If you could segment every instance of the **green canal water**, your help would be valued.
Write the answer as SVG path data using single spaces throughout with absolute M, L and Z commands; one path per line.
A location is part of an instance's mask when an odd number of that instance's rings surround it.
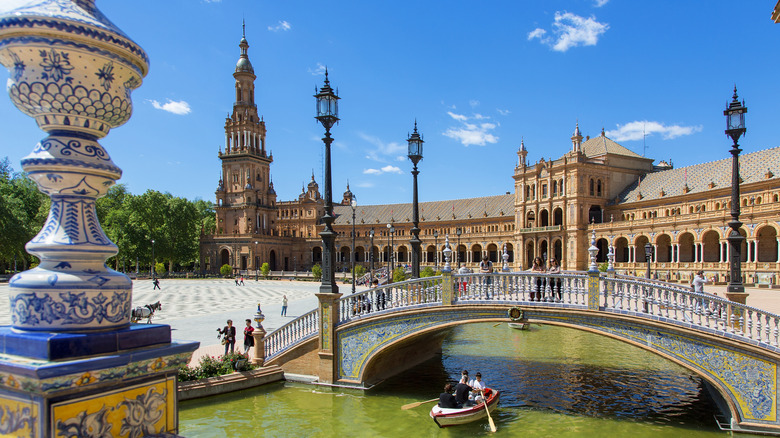
M 180 434 L 189 437 L 240 437 L 253 436 L 276 437 L 461 437 L 484 436 L 523 437 L 725 437 L 727 433 L 718 430 L 714 418 L 718 412 L 699 377 L 681 366 L 639 348 L 595 334 L 559 327 L 533 325 L 529 331 L 516 331 L 505 326 L 481 323 L 453 328 L 442 345 L 442 354 L 367 391 L 290 383 L 278 383 L 220 396 L 180 403 Z M 501 391 L 501 401 L 493 415 L 498 431 L 493 435 L 485 421 L 440 430 L 428 416 L 431 404 L 404 411 L 399 408 L 408 403 L 436 398 L 447 381 L 454 381 L 465 367 L 472 376 L 479 370 L 488 385 Z

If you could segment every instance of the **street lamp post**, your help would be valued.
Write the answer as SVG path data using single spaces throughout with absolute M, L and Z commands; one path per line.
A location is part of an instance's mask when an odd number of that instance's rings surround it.
M 460 267 L 459 266 L 460 261 L 459 257 L 460 251 L 460 240 L 462 232 L 462 228 L 458 227 L 457 229 L 456 227 L 456 233 L 458 240 L 458 244 L 456 250 L 456 268 Z
M 439 254 L 437 241 L 438 235 L 438 231 L 434 229 L 433 236 L 434 234 L 435 244 L 435 267 L 434 271 L 438 271 L 438 258 Z
M 412 176 L 413 174 L 413 217 L 410 243 L 412 250 L 411 260 L 412 268 L 412 278 L 419 278 L 420 274 L 421 242 L 419 238 L 419 232 L 418 193 L 417 176 L 419 172 L 416 166 L 423 157 L 423 140 L 417 130 L 417 123 L 415 119 L 414 132 L 407 138 L 408 146 L 408 156 L 413 164 Z
M 154 250 L 155 240 L 153 239 L 151 240 L 152 246 L 152 253 L 151 274 L 153 279 L 156 278 L 155 267 L 155 259 Z
M 727 119 L 727 128 L 725 132 L 733 141 L 733 145 L 730 151 L 733 157 L 732 163 L 731 220 L 728 224 L 731 230 L 727 238 L 730 248 L 729 257 L 730 275 L 727 293 L 744 293 L 744 287 L 741 274 L 741 246 L 745 238 L 740 234 L 739 230 L 742 224 L 739 220 L 740 213 L 739 166 L 738 157 L 741 151 L 738 144 L 738 139 L 746 132 L 744 116 L 747 111 L 744 102 L 740 103 L 738 99 L 737 90 L 735 85 L 732 101 L 724 112 Z
M 369 258 L 370 279 L 374 280 L 373 279 L 374 259 L 373 245 L 373 241 L 375 232 L 373 227 L 372 227 L 369 232 L 370 241 Z
M 353 194 L 350 205 L 352 209 L 352 236 L 351 259 L 352 281 L 352 293 L 355 294 L 355 260 L 356 262 L 355 253 L 355 231 L 356 209 L 357 204 L 356 199 Z
M 255 241 L 254 244 L 255 245 L 254 250 L 254 265 L 256 274 L 255 276 L 255 280 L 258 281 L 258 277 L 259 265 L 258 267 L 259 262 L 259 258 L 257 254 L 257 249 L 258 241 Z
M 330 128 L 339 121 L 338 114 L 338 97 L 330 86 L 326 68 L 324 85 L 320 89 L 318 93 L 314 95 L 316 99 L 316 119 L 322 124 L 326 131 L 323 140 L 325 147 L 325 153 L 324 162 L 325 166 L 324 185 L 325 204 L 323 217 L 324 229 L 320 234 L 323 242 L 323 266 L 322 283 L 320 287 L 320 293 L 338 293 L 338 287 L 335 281 L 335 273 L 334 269 L 335 255 L 334 246 L 336 235 L 332 226 L 334 219 L 332 201 L 331 164 L 331 145 L 333 141 L 330 132 Z
M 646 278 L 651 278 L 651 262 L 653 254 L 653 247 L 650 243 L 649 240 L 644 247 L 645 251 L 646 258 L 647 264 Z
M 391 274 L 394 268 L 395 268 L 394 263 L 394 242 L 393 244 L 395 229 L 393 225 L 388 223 L 387 225 L 389 234 L 390 241 L 389 256 L 389 261 L 388 278 L 391 279 Z M 388 282 L 389 284 L 389 279 Z

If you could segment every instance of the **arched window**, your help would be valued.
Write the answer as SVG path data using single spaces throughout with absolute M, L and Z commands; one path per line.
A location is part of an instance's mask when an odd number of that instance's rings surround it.
M 597 196 L 602 196 L 602 181 L 599 179 L 597 182 Z
M 594 191 L 595 193 L 594 187 L 595 183 L 593 179 L 590 179 L 589 184 L 589 192 L 590 196 L 594 196 Z

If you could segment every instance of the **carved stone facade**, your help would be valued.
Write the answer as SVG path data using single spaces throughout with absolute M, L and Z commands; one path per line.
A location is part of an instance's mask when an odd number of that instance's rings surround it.
M 723 160 L 676 169 L 669 163 L 653 164 L 653 159 L 642 157 L 602 134 L 585 138 L 576 125 L 569 151 L 560 157 L 528 163 L 526 145 L 521 141 L 514 175 L 514 194 L 420 203 L 421 266 L 442 267 L 445 234 L 450 236 L 454 261 L 475 269 L 483 255 L 498 263 L 505 245 L 512 270 L 529 269 L 534 256 L 547 260 L 554 255 L 566 270 L 586 270 L 591 229 L 596 229 L 599 260 L 604 262 L 609 244 L 616 247 L 616 267 L 619 272 L 642 273 L 645 267 L 644 245 L 649 239 L 657 250 L 653 271 L 663 278 L 686 280 L 695 270 L 704 269 L 710 278 L 724 280 L 728 269 L 725 251 L 730 189 L 728 147 L 724 141 Z M 322 259 L 321 224 L 324 203 L 313 175 L 296 200 L 277 202 L 270 176 L 272 157 L 265 149 L 265 127 L 254 102 L 254 75 L 247 54 L 246 38 L 241 40 L 241 56 L 235 71 L 237 97 L 232 116 L 227 119 L 225 153 L 220 152 L 222 175 L 216 195 L 217 233 L 201 237 L 202 269 L 215 273 L 225 263 L 237 271 L 253 271 L 267 261 L 272 271 L 308 270 Z M 778 270 L 780 171 L 780 147 L 741 155 L 743 227 L 747 239 L 744 272 L 747 282 L 772 282 Z M 355 210 L 356 262 L 368 268 L 372 259 L 375 267 L 410 263 L 412 215 L 410 204 L 362 205 Z M 341 202 L 334 205 L 336 239 L 336 269 L 342 271 L 349 270 L 352 239 L 352 194 L 348 186 Z M 391 236 L 389 225 L 396 231 Z

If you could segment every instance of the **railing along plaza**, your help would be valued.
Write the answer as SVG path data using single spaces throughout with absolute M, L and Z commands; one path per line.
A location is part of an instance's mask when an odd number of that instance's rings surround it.
M 501 305 L 548 306 L 588 311 L 588 273 L 584 271 L 565 271 L 559 274 L 551 274 L 532 272 L 516 272 L 455 274 L 414 279 L 382 286 L 342 297 L 336 301 L 339 311 L 336 326 L 371 316 L 402 312 L 443 305 L 442 295 L 445 278 L 452 282 L 452 306 L 493 303 Z M 693 292 L 689 289 L 655 280 L 621 275 L 609 276 L 603 273 L 598 276 L 598 297 L 599 309 L 590 311 L 627 314 L 691 328 L 702 328 L 714 335 L 726 336 L 779 352 L 780 316 L 709 294 Z M 264 339 L 266 359 L 270 360 L 301 343 L 317 336 L 319 320 L 316 309 L 268 334 Z

